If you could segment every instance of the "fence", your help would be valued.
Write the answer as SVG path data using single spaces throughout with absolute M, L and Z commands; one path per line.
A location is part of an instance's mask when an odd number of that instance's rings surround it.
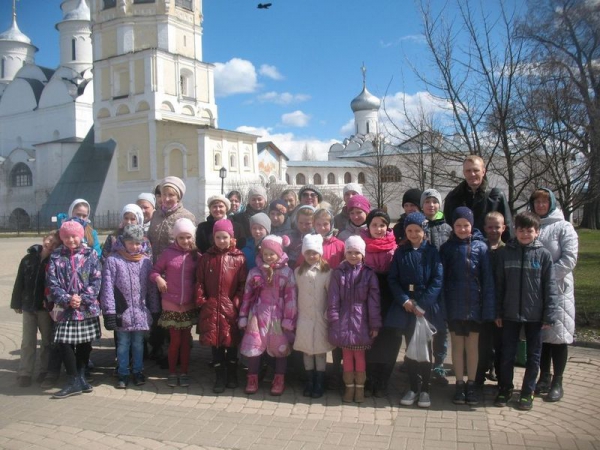
M 40 212 L 30 215 L 20 209 L 21 212 L 14 212 L 9 215 L 0 215 L 0 232 L 5 233 L 15 233 L 19 235 L 22 233 L 35 233 L 40 234 L 54 230 L 58 227 L 57 223 L 52 221 L 53 218 L 43 217 Z M 120 222 L 120 211 L 110 211 L 105 214 L 97 214 L 92 217 L 92 224 L 96 230 L 113 230 L 117 228 Z

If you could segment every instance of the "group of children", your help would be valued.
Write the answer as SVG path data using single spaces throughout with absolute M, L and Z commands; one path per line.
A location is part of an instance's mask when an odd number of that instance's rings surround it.
M 342 349 L 344 402 L 363 402 L 372 350 L 388 342 L 401 345 L 395 336 L 404 336 L 408 344 L 416 331 L 417 317 L 424 317 L 443 335 L 447 324 L 451 336 L 453 365 L 457 381 L 453 403 L 476 405 L 480 332 L 493 322 L 503 330 L 498 352 L 501 356 L 497 405 L 504 406 L 512 394 L 514 357 L 521 324 L 525 322 L 529 359 L 519 402 L 521 409 L 531 409 L 539 361 L 539 335 L 541 328 L 552 324 L 556 287 L 553 283 L 551 257 L 535 239 L 541 222 L 533 213 L 520 213 L 515 221 L 517 239 L 501 247 L 502 215 L 491 212 L 486 218 L 487 241 L 474 226 L 473 212 L 464 206 L 454 210 L 451 227 L 440 219 L 441 195 L 432 188 L 421 195 L 419 210 L 403 217 L 402 239 L 397 243 L 386 212 L 372 208 L 366 196 L 354 195 L 346 203 L 347 223 L 337 234 L 331 211 L 304 204 L 295 209 L 289 233 L 273 234 L 273 229 L 285 226 L 284 202 L 271 202 L 269 215 L 257 212 L 248 219 L 251 236 L 242 250 L 237 249 L 233 222 L 225 218 L 214 221 L 211 246 L 201 255 L 195 245 L 196 226 L 189 218 L 178 218 L 171 230 L 172 244 L 152 263 L 150 247 L 137 211 L 129 205 L 123 209 L 123 221 L 102 260 L 86 243 L 84 223 L 74 218 L 63 223 L 59 231 L 61 246 L 53 250 L 59 240 L 44 245 L 41 261 L 47 261 L 46 296 L 57 312 L 54 336 L 70 378 L 68 384 L 53 397 L 60 398 L 92 390 L 83 372 L 91 350 L 91 341 L 100 337 L 99 315 L 103 312 L 105 329 L 116 330 L 119 388 L 126 388 L 131 380 L 137 385 L 143 384 L 143 340 L 153 321 L 170 332 L 168 386 L 188 386 L 191 330 L 196 324 L 201 343 L 211 347 L 215 376 L 214 393 L 237 387 L 238 356 L 244 357 L 248 370 L 245 392 L 253 395 L 259 388 L 259 371 L 266 355 L 274 360 L 275 373 L 270 392 L 276 396 L 284 393 L 287 358 L 294 349 L 302 352 L 308 380 L 302 394 L 318 399 L 324 392 L 326 354 L 335 348 Z M 426 361 L 406 360 L 410 385 L 400 404 L 430 407 L 429 387 L 435 352 L 429 342 Z M 378 374 L 383 384 L 388 375 Z

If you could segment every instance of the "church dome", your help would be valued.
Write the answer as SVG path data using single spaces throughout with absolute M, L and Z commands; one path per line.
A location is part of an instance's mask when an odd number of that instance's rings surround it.
M 363 89 L 361 93 L 355 98 L 351 102 L 351 107 L 353 112 L 362 111 L 368 111 L 370 110 L 375 111 L 379 110 L 381 104 L 381 100 L 377 97 L 373 95 L 367 90 L 366 85 L 363 85 Z
M 31 45 L 31 40 L 24 34 L 19 29 L 15 19 L 14 18 L 12 24 L 9 29 L 2 33 L 0 33 L 0 41 L 6 41 L 19 42 Z
M 72 21 L 76 20 L 89 21 L 91 17 L 90 16 L 90 10 L 85 0 L 79 0 L 77 7 L 70 11 L 65 14 L 62 21 Z

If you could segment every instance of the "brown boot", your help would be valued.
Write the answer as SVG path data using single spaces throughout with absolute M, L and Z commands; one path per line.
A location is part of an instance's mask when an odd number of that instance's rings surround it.
M 356 381 L 355 387 L 354 400 L 356 403 L 360 403 L 364 402 L 365 398 L 364 391 L 364 387 L 366 379 L 366 372 L 355 372 L 355 383 Z
M 353 372 L 343 372 L 343 380 L 345 385 L 345 389 L 344 394 L 342 400 L 344 402 L 349 403 L 353 402 L 355 393 L 355 383 L 354 385 L 355 373 Z

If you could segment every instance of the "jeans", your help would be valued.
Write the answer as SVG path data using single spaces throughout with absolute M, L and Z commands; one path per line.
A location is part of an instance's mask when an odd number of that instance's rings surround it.
M 513 389 L 514 367 L 517 349 L 521 327 L 524 327 L 526 337 L 527 351 L 527 359 L 525 372 L 522 385 L 521 393 L 528 396 L 534 392 L 539 369 L 541 350 L 542 346 L 541 335 L 542 322 L 525 322 L 503 321 L 501 377 L 500 376 L 501 389 Z
M 118 371 L 119 376 L 129 376 L 130 348 L 133 361 L 133 373 L 143 373 L 144 331 L 117 331 L 118 348 L 117 349 Z
M 22 311 L 23 326 L 21 348 L 21 356 L 18 374 L 21 376 L 26 376 L 31 377 L 33 374 L 36 356 L 37 344 L 37 333 L 39 328 L 41 336 L 41 346 L 40 373 L 46 373 L 48 370 L 48 364 L 50 356 L 50 348 L 52 340 L 52 321 L 48 312 L 44 310 L 30 312 L 28 311 Z

